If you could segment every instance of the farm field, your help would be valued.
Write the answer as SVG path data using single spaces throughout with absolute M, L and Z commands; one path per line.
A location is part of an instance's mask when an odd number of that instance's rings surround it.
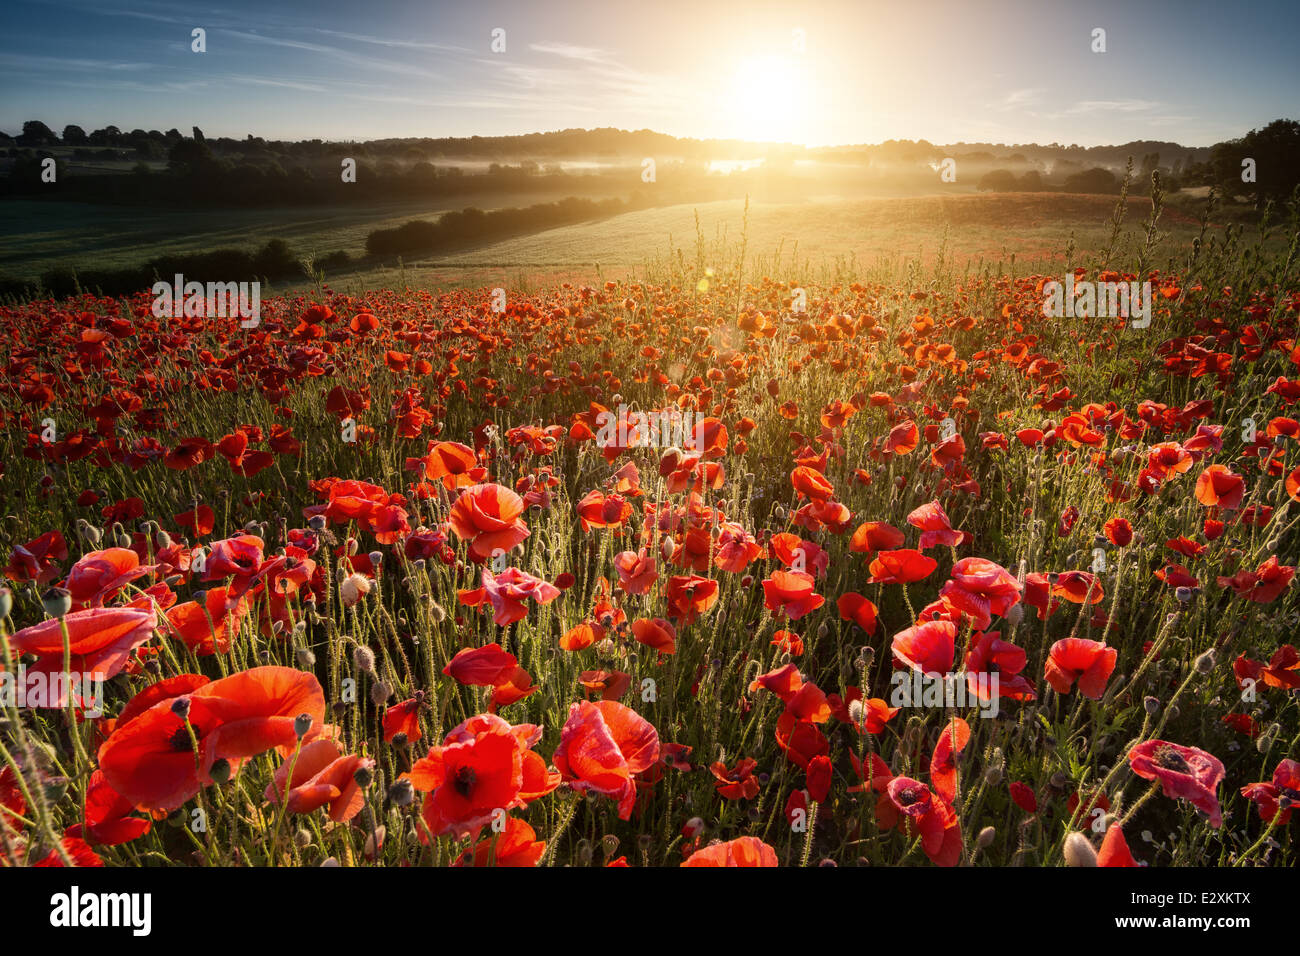
M 498 244 L 446 264 L 411 262 L 401 285 L 350 292 L 315 286 L 262 298 L 260 320 L 155 314 L 150 294 L 4 306 L 0 544 L 7 558 L 0 657 L 8 675 L 85 675 L 23 712 L 9 700 L 0 774 L 0 859 L 11 865 L 1083 866 L 1295 865 L 1289 805 L 1300 781 L 1296 587 L 1300 354 L 1294 213 L 1281 237 L 1197 227 L 1179 220 L 1148 233 L 1136 208 L 1111 240 L 1105 200 L 1072 200 L 1098 213 L 1067 258 L 1041 202 L 1013 196 L 748 209 L 661 209 Z M 1150 282 L 1149 322 L 1077 308 L 1049 317 L 1044 306 L 1068 267 L 1077 283 Z M 683 251 L 646 258 L 650 235 Z

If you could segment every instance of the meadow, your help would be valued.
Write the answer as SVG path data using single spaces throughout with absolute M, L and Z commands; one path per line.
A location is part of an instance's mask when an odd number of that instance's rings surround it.
M 1294 647 L 1300 470 L 1299 208 L 1277 208 L 1252 228 L 1162 207 L 1157 199 L 1016 194 L 683 205 L 643 210 L 398 265 L 377 263 L 264 291 L 257 325 L 211 316 L 157 318 L 150 293 L 2 305 L 0 548 L 9 588 L 0 597 L 0 665 L 8 675 L 82 675 L 83 683 L 20 705 L 10 694 L 0 735 L 0 862 L 5 865 L 562 866 L 1296 866 L 1291 810 L 1300 793 L 1300 659 Z M 1044 287 L 1069 271 L 1081 282 L 1149 281 L 1156 301 L 1149 327 L 1120 316 L 1045 316 Z M 310 246 L 354 245 L 361 221 L 295 224 Z M 162 219 L 113 244 L 123 256 L 169 240 Z M 898 696 L 930 675 L 949 675 L 947 695 Z M 668 443 L 638 415 L 687 421 Z M 249 238 L 280 228 L 250 211 Z

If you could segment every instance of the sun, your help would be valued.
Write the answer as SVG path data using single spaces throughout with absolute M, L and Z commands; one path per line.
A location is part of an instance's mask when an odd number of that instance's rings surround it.
M 805 71 L 799 59 L 792 56 L 765 55 L 745 58 L 739 61 L 731 77 L 726 116 L 731 137 L 745 140 L 787 142 L 799 141 L 811 103 L 809 99 Z

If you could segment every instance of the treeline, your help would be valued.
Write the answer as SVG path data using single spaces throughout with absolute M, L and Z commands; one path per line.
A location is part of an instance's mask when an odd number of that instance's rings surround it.
M 304 275 L 303 266 L 283 239 L 272 239 L 257 251 L 228 248 L 205 252 L 162 255 L 138 266 L 128 268 L 75 270 L 68 267 L 58 267 L 44 272 L 37 283 L 15 279 L 0 279 L 0 298 L 25 299 L 39 294 L 61 299 L 86 290 L 112 296 L 129 295 L 151 288 L 157 280 L 171 282 L 177 273 L 183 274 L 187 281 L 211 281 L 234 282 L 292 278 Z M 346 265 L 347 254 L 343 253 L 317 265 Z
M 366 252 L 373 256 L 388 256 L 439 251 L 465 245 L 474 241 L 493 240 L 593 219 L 617 215 L 642 206 L 638 199 L 624 200 L 615 198 L 599 200 L 570 197 L 559 201 L 528 206 L 487 211 L 471 208 L 445 213 L 436 220 L 414 220 L 397 227 L 372 231 L 366 238 Z

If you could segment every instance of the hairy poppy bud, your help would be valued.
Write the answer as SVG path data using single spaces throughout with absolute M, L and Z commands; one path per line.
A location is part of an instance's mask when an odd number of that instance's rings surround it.
M 304 849 L 312 844 L 312 836 L 311 832 L 305 829 L 300 829 L 295 832 L 293 840 L 295 845 L 298 849 Z
M 0 589 L 0 619 L 9 618 L 13 604 L 12 593 L 8 587 Z
M 1210 648 L 1195 659 L 1195 670 L 1201 674 L 1209 674 L 1213 669 L 1216 662 L 1214 650 Z
M 1091 843 L 1086 836 L 1077 831 L 1069 834 L 1066 839 L 1063 848 L 1066 865 L 1072 867 L 1097 867 L 1096 853 Z
M 370 648 L 363 646 L 357 646 L 353 652 L 353 662 L 356 669 L 362 673 L 367 674 L 373 674 L 375 670 L 375 657 L 374 653 Z
M 992 844 L 996 834 L 995 828 L 991 826 L 985 826 L 979 833 L 977 837 L 977 844 L 980 849 L 986 848 Z

